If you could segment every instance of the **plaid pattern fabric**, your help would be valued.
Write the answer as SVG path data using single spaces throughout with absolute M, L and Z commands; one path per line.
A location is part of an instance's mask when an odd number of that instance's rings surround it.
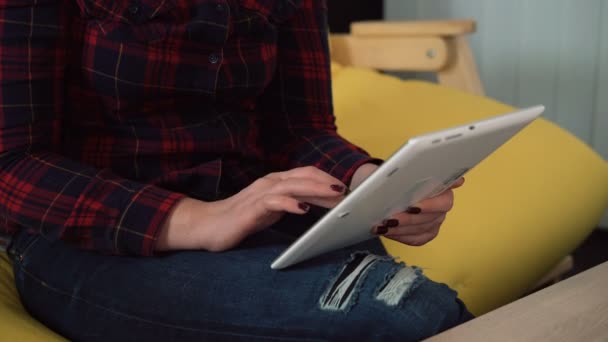
M 337 135 L 332 112 L 325 1 L 317 0 L 0 0 L 0 229 L 9 234 L 24 228 L 50 239 L 61 239 L 78 246 L 106 253 L 152 255 L 157 232 L 174 204 L 185 196 L 212 201 L 234 193 L 268 171 L 314 165 L 347 182 L 357 167 L 372 160 L 366 153 Z

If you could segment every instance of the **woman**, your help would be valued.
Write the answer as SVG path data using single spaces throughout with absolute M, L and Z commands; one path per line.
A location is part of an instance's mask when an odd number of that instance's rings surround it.
M 0 207 L 3 230 L 13 239 L 8 251 L 13 261 L 17 287 L 28 312 L 51 328 L 72 340 L 156 340 L 160 341 L 213 340 L 418 340 L 460 323 L 471 316 L 450 288 L 427 279 L 420 271 L 389 259 L 377 239 L 327 254 L 282 272 L 269 270 L 270 262 L 320 215 L 320 208 L 331 208 L 342 199 L 347 187 L 355 187 L 375 170 L 380 162 L 337 135 L 332 112 L 325 1 L 317 0 L 5 0 L 0 2 L 0 83 Z M 372 228 L 378 234 L 413 246 L 433 240 L 454 200 L 450 190 Z

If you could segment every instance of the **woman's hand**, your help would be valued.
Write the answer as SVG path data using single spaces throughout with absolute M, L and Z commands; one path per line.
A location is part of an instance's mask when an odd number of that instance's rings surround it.
M 411 246 L 421 246 L 433 240 L 438 234 L 441 226 L 445 219 L 447 214 L 453 206 L 454 198 L 453 189 L 461 186 L 465 183 L 462 177 L 454 183 L 451 188 L 432 198 L 424 200 L 409 208 L 405 212 L 397 214 L 390 218 L 385 220 L 382 225 L 372 228 L 375 233 Z
M 424 200 L 409 209 L 405 212 L 397 214 L 385 220 L 382 225 L 377 226 L 372 229 L 374 233 L 405 244 L 415 246 L 421 246 L 433 240 L 438 234 L 441 226 L 445 219 L 447 214 L 453 206 L 454 201 L 454 197 L 452 189 L 458 188 L 464 184 L 464 178 L 461 177 L 453 184 L 451 188 L 432 198 Z M 377 166 L 370 164 L 363 164 L 355 173 L 353 177 L 353 188 L 357 186 L 377 169 Z
M 213 202 L 204 202 L 188 198 L 181 201 L 176 205 L 160 233 L 156 246 L 156 250 L 195 249 L 202 249 L 210 251 L 222 251 L 235 247 L 246 237 L 275 223 L 286 213 L 290 213 L 302 215 L 308 212 L 311 204 L 331 209 L 344 198 L 345 185 L 337 179 L 314 167 L 304 167 L 282 172 L 272 173 L 257 180 L 237 194 L 224 200 Z

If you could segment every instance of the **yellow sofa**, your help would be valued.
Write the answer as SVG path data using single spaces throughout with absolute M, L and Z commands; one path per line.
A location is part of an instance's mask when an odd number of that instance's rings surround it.
M 423 266 L 434 279 L 446 282 L 458 290 L 474 313 L 481 314 L 508 302 L 528 291 L 555 281 L 572 266 L 572 258 L 569 254 L 596 225 L 608 202 L 608 167 L 606 161 L 569 133 L 541 118 L 506 146 L 469 174 L 467 186 L 460 191 L 456 207 L 442 231 L 441 237 L 423 248 L 413 249 L 386 242 L 389 251 L 409 262 Z M 467 37 L 477 29 L 473 20 L 446 20 L 439 21 L 387 22 L 364 22 L 354 23 L 349 34 L 332 35 L 331 42 L 333 59 L 347 68 L 336 65 L 333 69 L 335 104 L 340 132 L 375 155 L 386 157 L 410 136 L 507 112 L 514 108 L 483 97 L 484 91 Z M 351 66 L 369 69 L 433 72 L 443 87 L 414 81 L 401 81 L 367 70 L 356 69 Z
M 593 229 L 608 204 L 608 164 L 580 140 L 548 121 L 540 119 L 527 128 L 514 139 L 469 173 L 465 186 L 456 191 L 456 204 L 437 239 L 423 247 L 409 247 L 385 241 L 388 251 L 407 263 L 421 266 L 427 275 L 456 289 L 474 313 L 481 314 L 520 297 L 548 271 L 575 248 Z M 340 132 L 375 155 L 386 158 L 409 136 L 510 111 L 511 107 L 481 96 L 483 91 L 459 34 L 471 31 L 471 24 L 439 26 L 435 24 L 412 30 L 447 40 L 444 51 L 436 41 L 428 41 L 436 51 L 430 53 L 424 46 L 415 51 L 429 59 L 441 58 L 442 53 L 447 54 L 442 63 L 421 61 L 418 69 L 410 59 L 406 59 L 399 69 L 440 70 L 440 85 L 417 81 L 404 81 L 365 68 L 349 67 L 336 64 L 332 66 L 335 106 Z M 13 276 L 6 254 L 0 252 L 0 336 L 6 341 L 58 341 L 62 339 L 29 316 L 20 304 L 13 282 Z M 372 39 L 392 47 L 394 38 L 405 45 L 412 28 L 388 26 L 387 36 Z M 333 48 L 338 57 L 347 58 L 347 51 L 338 49 L 353 47 L 342 40 L 349 37 L 338 37 L 341 47 Z M 379 68 L 369 57 L 352 64 Z M 458 56 L 449 56 L 450 48 L 458 52 Z M 370 28 L 377 35 L 377 26 L 373 24 Z M 420 42 L 415 39 L 414 49 Z
M 5 253 L 0 253 L 0 341 L 36 342 L 41 341 L 47 341 L 52 342 L 65 340 L 34 319 L 30 317 L 21 304 L 14 283 L 12 268 L 9 262 L 8 257 Z
M 455 206 L 443 226 L 439 237 L 423 247 L 409 247 L 386 240 L 385 245 L 391 254 L 410 264 L 419 266 L 434 280 L 445 282 L 458 291 L 473 313 L 479 315 L 512 301 L 529 291 L 548 271 L 576 248 L 596 226 L 608 205 L 608 163 L 573 135 L 544 119 L 538 119 L 470 172 L 464 186 L 456 191 Z M 374 155 L 386 158 L 410 136 L 512 111 L 513 107 L 446 87 L 419 81 L 403 81 L 368 70 L 334 67 L 334 94 L 339 131 L 346 137 L 365 148 Z

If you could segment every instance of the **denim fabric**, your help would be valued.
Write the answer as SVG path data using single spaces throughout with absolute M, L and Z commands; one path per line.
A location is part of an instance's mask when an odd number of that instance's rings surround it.
M 401 291 L 396 306 L 379 299 L 378 294 L 398 271 L 407 267 L 388 258 L 378 239 L 327 254 L 283 271 L 270 270 L 270 263 L 294 238 L 282 232 L 267 230 L 248 239 L 236 249 L 221 253 L 194 251 L 168 253 L 152 257 L 129 257 L 111 256 L 80 250 L 60 242 L 51 243 L 41 236 L 18 233 L 8 251 L 14 263 L 16 285 L 26 308 L 33 316 L 54 330 L 72 340 L 85 341 L 384 341 L 417 341 L 472 318 L 455 292 L 446 286 L 429 280 L 417 270 L 415 282 L 395 287 L 411 286 L 408 291 Z M 357 274 L 356 281 L 345 290 L 350 294 L 341 309 L 330 310 L 323 306 L 323 298 L 336 289 L 335 285 L 355 270 L 348 263 L 367 255 L 378 255 L 364 272 Z

